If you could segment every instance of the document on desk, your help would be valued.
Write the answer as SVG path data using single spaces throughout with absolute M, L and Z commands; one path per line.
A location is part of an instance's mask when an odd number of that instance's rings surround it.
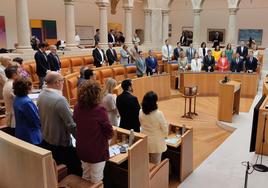
M 177 137 L 167 138 L 166 137 L 165 142 L 169 144 L 176 144 L 181 138 L 181 136 L 175 136 Z
M 120 146 L 116 144 L 117 145 L 110 146 L 109 149 L 109 156 L 112 157 L 116 156 L 116 155 L 120 154 Z

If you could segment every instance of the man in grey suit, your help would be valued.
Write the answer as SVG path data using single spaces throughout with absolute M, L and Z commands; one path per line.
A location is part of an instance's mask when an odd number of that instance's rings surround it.
M 197 49 L 193 48 L 193 44 L 191 43 L 189 47 L 186 51 L 186 56 L 188 60 L 188 63 L 191 63 L 191 61 L 194 57 L 194 55 L 196 51 L 196 50 Z
M 68 173 L 72 173 L 78 175 L 82 175 L 81 163 L 72 144 L 71 133 L 75 138 L 76 126 L 73 120 L 72 116 L 72 112 L 66 99 L 62 94 L 63 84 L 64 80 L 62 75 L 57 72 L 51 71 L 46 75 L 45 80 L 47 86 L 40 94 L 37 103 L 39 110 L 43 140 L 41 146 L 51 151 L 54 158 L 57 164 L 65 164 L 68 169 Z

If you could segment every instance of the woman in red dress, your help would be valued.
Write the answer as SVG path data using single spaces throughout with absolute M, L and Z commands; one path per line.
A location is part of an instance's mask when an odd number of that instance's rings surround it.
M 228 59 L 226 55 L 225 51 L 223 51 L 220 58 L 219 59 L 217 63 L 217 69 L 222 72 L 225 71 L 229 70 L 229 64 Z

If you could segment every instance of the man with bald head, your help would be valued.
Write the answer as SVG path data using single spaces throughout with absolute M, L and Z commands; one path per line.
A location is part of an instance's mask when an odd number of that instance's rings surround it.
M 62 94 L 63 84 L 64 80 L 62 75 L 57 72 L 52 71 L 47 73 L 45 80 L 47 87 L 43 89 L 39 96 L 37 103 L 39 110 L 43 140 L 42 147 L 43 147 L 53 152 L 52 153 L 53 157 L 58 164 L 64 164 L 68 167 L 68 172 L 79 175 L 82 173 L 80 160 L 77 158 L 76 151 L 72 144 L 71 134 L 75 137 L 76 125 L 73 120 L 72 116 L 72 112 L 66 99 Z

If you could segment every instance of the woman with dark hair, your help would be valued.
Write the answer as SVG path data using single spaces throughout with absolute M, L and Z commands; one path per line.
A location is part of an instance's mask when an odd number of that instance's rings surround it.
M 149 156 L 149 160 L 151 163 L 158 164 L 161 162 L 161 158 L 162 152 L 166 151 L 167 147 L 165 141 L 165 137 L 167 137 L 168 133 L 168 124 L 162 112 L 158 110 L 157 104 L 157 100 L 158 100 L 157 94 L 152 91 L 146 93 L 143 99 L 142 104 L 142 109 L 141 109 L 139 114 L 139 118 L 141 125 L 141 132 L 147 135 L 148 137 Z
M 13 84 L 13 88 L 15 96 L 16 96 L 13 105 L 15 117 L 16 126 L 15 129 L 15 135 L 16 137 L 32 144 L 33 144 L 37 145 L 41 143 L 42 139 L 41 130 L 41 125 L 39 117 L 39 113 L 37 107 L 33 102 L 28 96 L 28 94 L 31 90 L 32 88 L 32 84 L 30 80 L 26 78 L 22 77 L 17 79 L 16 79 Z
M 21 77 L 30 78 L 30 74 L 23 68 L 23 59 L 19 57 L 17 57 L 13 59 L 13 62 L 16 62 L 18 66 L 18 72 Z
M 76 123 L 77 127 L 76 144 L 78 155 L 82 162 L 83 178 L 93 183 L 97 183 L 103 179 L 103 172 L 105 165 L 105 163 L 109 158 L 108 140 L 112 137 L 113 133 L 112 127 L 109 121 L 106 109 L 100 104 L 101 100 L 101 90 L 100 85 L 96 82 L 92 80 L 88 80 L 83 83 L 80 87 L 78 93 L 78 103 L 75 105 L 74 110 L 73 118 Z
M 231 62 L 233 58 L 233 54 L 234 52 L 232 48 L 231 43 L 228 43 L 226 47 L 225 52 L 229 63 L 230 62 Z
M 201 59 L 202 61 L 203 59 L 207 54 L 208 48 L 207 49 L 206 44 L 207 43 L 203 42 L 201 43 L 201 47 L 200 47 L 198 52 L 199 56 Z
M 212 56 L 214 56 L 216 63 L 218 61 L 221 56 L 221 52 L 222 53 L 220 49 L 220 47 L 221 46 L 217 45 L 212 53 Z

